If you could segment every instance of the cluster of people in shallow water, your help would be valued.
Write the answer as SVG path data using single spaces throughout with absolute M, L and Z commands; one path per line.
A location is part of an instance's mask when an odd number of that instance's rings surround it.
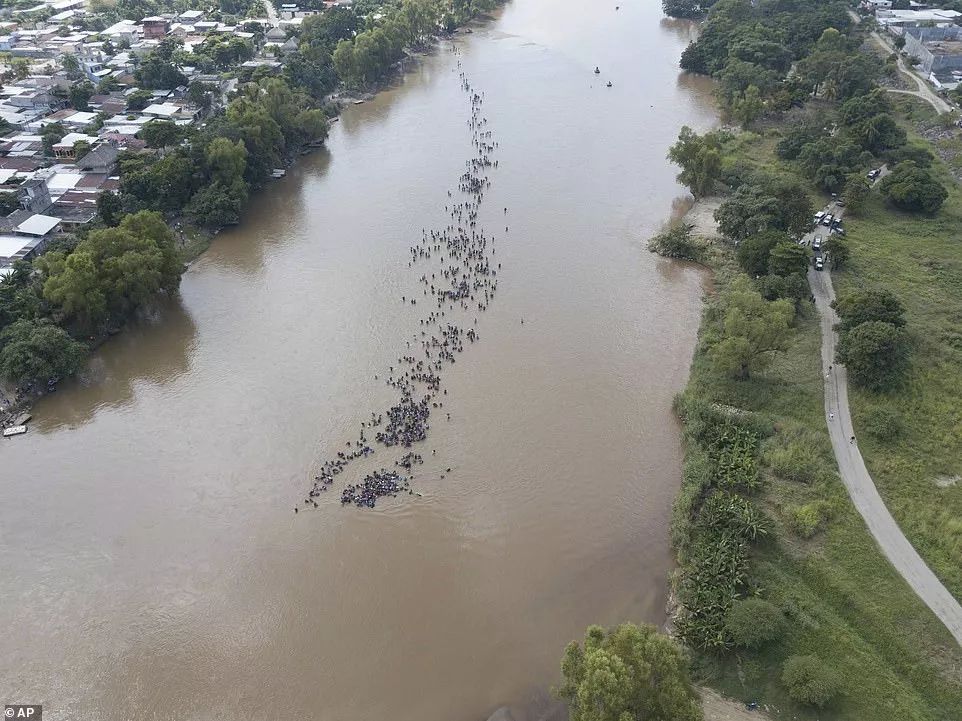
M 344 488 L 341 498 L 342 505 L 354 504 L 358 507 L 374 508 L 378 498 L 386 496 L 396 497 L 400 493 L 404 492 L 412 494 L 407 478 L 395 472 L 381 469 L 366 476 L 361 483 L 356 485 L 352 484 Z
M 352 451 L 338 453 L 336 460 L 325 462 L 304 502 L 305 507 L 319 507 L 315 499 L 329 487 L 350 461 L 375 452 L 366 442 L 365 428 L 376 428 L 375 441 L 386 447 L 400 446 L 408 448 L 427 439 L 430 428 L 429 420 L 432 410 L 444 408 L 441 371 L 463 351 L 465 337 L 471 344 L 478 340 L 476 313 L 487 309 L 497 290 L 497 274 L 502 264 L 495 264 L 495 237 L 479 227 L 479 215 L 486 190 L 491 186 L 490 169 L 499 165 L 492 155 L 498 147 L 483 111 L 484 94 L 475 90 L 462 70 L 460 58 L 457 65 L 462 88 L 470 100 L 470 117 L 467 124 L 471 131 L 474 155 L 466 161 L 466 170 L 458 179 L 456 192 L 447 191 L 448 198 L 454 198 L 457 191 L 468 198 L 445 205 L 450 221 L 442 229 L 422 229 L 420 242 L 410 247 L 409 267 L 436 259 L 438 264 L 434 272 L 423 272 L 418 280 L 422 287 L 422 299 L 431 301 L 435 308 L 419 319 L 419 333 L 412 340 L 420 344 L 423 357 L 409 354 L 400 356 L 383 381 L 400 392 L 400 400 L 383 414 L 372 414 L 370 420 L 362 424 L 358 440 L 346 444 Z M 341 504 L 373 508 L 378 498 L 411 491 L 407 477 L 382 469 L 365 477 L 360 484 L 346 486 L 342 493 Z M 424 462 L 420 455 L 409 451 L 394 464 L 408 470 Z M 407 306 L 417 306 L 417 299 L 404 294 L 400 301 Z M 457 322 L 460 317 L 467 324 L 472 316 L 474 321 L 466 328 Z

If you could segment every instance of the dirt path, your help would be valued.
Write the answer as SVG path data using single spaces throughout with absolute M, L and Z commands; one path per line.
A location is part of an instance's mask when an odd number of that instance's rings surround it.
M 927 102 L 939 113 L 952 111 L 952 106 L 939 96 L 904 63 L 903 59 L 900 55 L 897 60 L 897 65 L 902 74 L 914 82 L 917 88 L 915 91 L 886 88 L 889 92 L 912 95 Z M 887 52 L 892 53 L 897 51 L 883 39 L 876 31 L 871 34 L 874 41 Z
M 745 704 L 725 697 L 710 688 L 699 688 L 702 697 L 705 721 L 769 721 L 775 717 L 761 709 L 749 710 Z
M 839 320 L 830 303 L 836 298 L 829 271 L 820 272 L 810 269 L 808 276 L 820 315 L 822 338 L 822 364 L 825 377 L 825 411 L 832 444 L 842 480 L 856 508 L 864 519 L 869 530 L 884 554 L 922 600 L 942 622 L 961 646 L 962 644 L 962 607 L 936 577 L 903 534 L 887 508 L 868 472 L 856 442 L 849 409 L 846 368 L 834 364 L 837 335 L 833 327 Z

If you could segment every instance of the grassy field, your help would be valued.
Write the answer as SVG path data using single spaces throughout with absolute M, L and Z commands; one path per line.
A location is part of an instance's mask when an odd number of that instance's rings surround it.
M 906 307 L 913 348 L 913 366 L 905 387 L 887 395 L 856 391 L 851 397 L 855 425 L 868 466 L 887 504 L 908 537 L 957 598 L 962 598 L 962 477 L 962 192 L 946 178 L 951 195 L 942 210 L 932 218 L 909 215 L 887 208 L 877 194 L 873 194 L 862 213 L 848 222 L 852 259 L 849 269 L 836 275 L 836 288 L 840 291 L 857 287 L 886 287 L 895 293 Z M 894 431 L 882 440 L 868 431 L 881 408 L 896 420 Z
M 769 484 L 760 501 L 776 526 L 770 540 L 755 550 L 751 584 L 786 613 L 791 628 L 782 640 L 758 652 L 741 651 L 721 656 L 705 654 L 696 659 L 697 678 L 735 698 L 767 704 L 777 710 L 776 717 L 862 721 L 957 720 L 962 706 L 962 652 L 880 553 L 851 504 L 838 477 L 825 424 L 819 356 L 820 337 L 814 308 L 805 306 L 800 313 L 792 346 L 762 377 L 739 383 L 714 374 L 701 346 L 696 353 L 686 394 L 756 412 L 773 423 L 776 432 L 764 442 L 762 455 Z M 782 660 L 794 654 L 816 654 L 835 669 L 845 688 L 840 700 L 821 711 L 794 705 L 779 680 Z M 817 507 L 824 521 L 812 537 L 799 533 L 794 522 L 799 506 Z M 775 473 L 784 454 L 801 454 L 810 460 L 799 480 L 786 480 Z M 729 255 L 723 250 L 712 262 L 720 291 L 734 273 Z
M 768 704 L 777 718 L 895 721 L 909 720 L 958 721 L 962 718 L 962 650 L 882 556 L 851 503 L 838 476 L 826 428 L 819 357 L 820 335 L 814 308 L 803 303 L 791 348 L 766 372 L 749 381 L 734 381 L 714 373 L 700 343 L 685 395 L 751 411 L 771 422 L 775 430 L 761 448 L 767 487 L 758 500 L 774 524 L 774 533 L 753 552 L 751 586 L 783 610 L 791 626 L 783 639 L 757 652 L 741 650 L 723 655 L 701 654 L 695 659 L 698 679 L 734 698 Z M 904 389 L 885 396 L 853 390 L 851 401 L 861 449 L 885 500 L 912 542 L 954 594 L 962 598 L 962 479 L 962 402 L 962 196 L 945 162 L 935 164 L 952 195 L 934 218 L 905 214 L 889 209 L 874 192 L 859 215 L 846 220 L 853 259 L 845 271 L 834 274 L 837 290 L 874 285 L 891 289 L 905 304 L 913 345 L 913 368 Z M 843 683 L 843 696 L 822 711 L 795 705 L 779 680 L 783 660 L 796 654 L 815 654 L 834 669 Z M 778 130 L 770 127 L 761 134 L 746 134 L 725 144 L 728 161 L 791 172 L 771 154 Z M 909 96 L 897 103 L 912 143 L 928 144 L 916 131 L 933 127 L 934 113 Z M 730 252 L 716 245 L 710 263 L 720 292 L 737 272 Z M 962 140 L 950 132 L 933 139 L 940 156 Z M 706 334 L 715 318 L 709 307 L 701 331 Z

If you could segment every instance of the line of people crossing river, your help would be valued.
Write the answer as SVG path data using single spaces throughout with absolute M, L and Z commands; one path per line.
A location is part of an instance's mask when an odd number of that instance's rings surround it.
M 374 442 L 388 449 L 396 447 L 407 449 L 428 439 L 432 412 L 437 411 L 450 421 L 450 413 L 443 410 L 447 390 L 442 387 L 442 372 L 468 345 L 478 341 L 478 315 L 488 309 L 497 292 L 499 264 L 496 260 L 495 236 L 481 228 L 479 217 L 486 190 L 491 187 L 490 172 L 499 166 L 494 155 L 499 146 L 483 111 L 484 93 L 476 90 L 463 70 L 460 57 L 456 63 L 462 88 L 470 101 L 470 116 L 467 121 L 473 149 L 455 189 L 446 191 L 452 202 L 444 206 L 450 220 L 441 229 L 422 229 L 419 241 L 410 247 L 409 267 L 431 264 L 433 270 L 423 272 L 418 280 L 423 292 L 419 298 L 404 296 L 399 300 L 408 307 L 428 304 L 429 311 L 419 319 L 416 333 L 404 351 L 420 344 L 420 354 L 400 354 L 384 381 L 399 393 L 398 402 L 382 413 L 374 413 L 362 424 L 358 437 L 334 458 L 324 462 L 307 495 L 294 511 L 319 507 L 318 501 L 353 460 L 375 454 L 365 432 L 373 432 Z M 416 493 L 410 489 L 411 467 L 424 463 L 420 455 L 409 451 L 393 463 L 410 475 L 402 475 L 400 471 L 381 469 L 365 476 L 361 482 L 343 487 L 341 504 L 374 509 L 378 498 Z

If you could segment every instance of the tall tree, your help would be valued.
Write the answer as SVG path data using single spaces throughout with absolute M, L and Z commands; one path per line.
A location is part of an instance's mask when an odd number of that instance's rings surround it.
M 748 379 L 752 372 L 763 370 L 770 364 L 775 353 L 785 351 L 791 334 L 790 324 L 794 317 L 794 307 L 788 300 L 767 301 L 752 287 L 747 277 L 741 276 L 734 280 L 723 299 L 724 316 L 721 329 L 710 350 L 710 356 L 719 371 L 738 379 Z
M 596 625 L 587 629 L 583 647 L 574 641 L 566 649 L 562 663 L 563 683 L 558 693 L 568 703 L 571 721 L 702 721 L 703 716 L 700 704 L 689 679 L 686 662 L 676 645 L 652 626 L 623 624 L 607 632 Z
M 685 125 L 680 132 L 678 141 L 669 149 L 668 156 L 669 160 L 683 169 L 678 176 L 679 182 L 688 187 L 696 199 L 710 194 L 720 176 L 722 164 L 720 145 L 715 135 L 711 133 L 701 136 Z

